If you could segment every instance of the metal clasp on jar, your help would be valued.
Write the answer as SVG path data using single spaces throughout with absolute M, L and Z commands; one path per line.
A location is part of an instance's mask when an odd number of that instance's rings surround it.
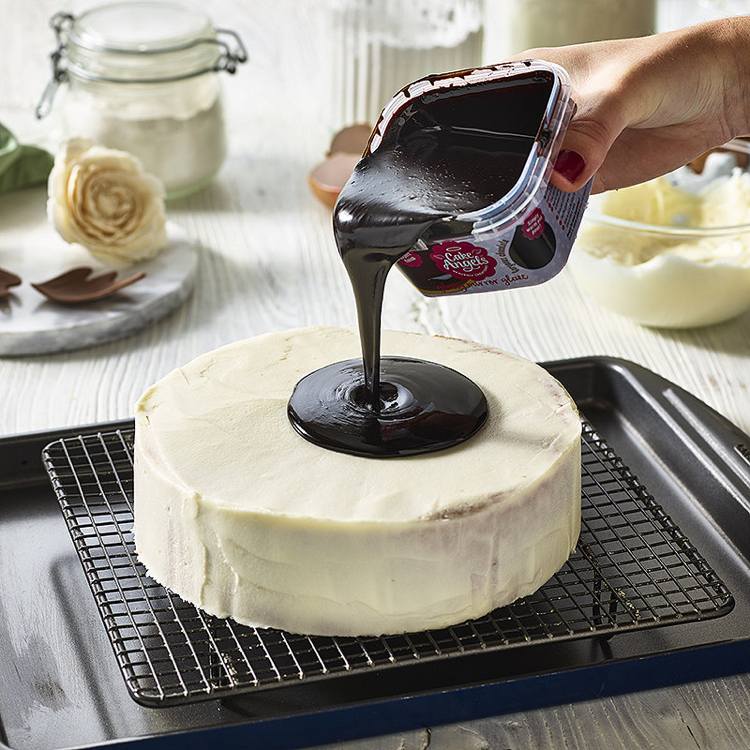
M 126 78 L 109 77 L 89 72 L 80 66 L 73 64 L 66 56 L 66 37 L 76 20 L 74 15 L 66 12 L 57 12 L 50 18 L 50 25 L 55 34 L 57 45 L 50 57 L 52 71 L 51 79 L 46 86 L 35 109 L 37 119 L 43 119 L 51 110 L 56 92 L 60 85 L 68 80 L 71 75 L 83 80 L 130 84 L 166 83 L 183 80 L 206 74 L 225 71 L 231 74 L 235 73 L 238 65 L 246 62 L 248 58 L 247 51 L 239 34 L 233 30 L 220 28 L 215 29 L 216 37 L 200 37 L 179 45 L 152 50 L 134 50 L 105 46 L 98 48 L 99 52 L 129 55 L 160 55 L 188 50 L 200 45 L 214 45 L 220 48 L 221 52 L 212 65 L 188 71 L 183 74 L 148 78 Z

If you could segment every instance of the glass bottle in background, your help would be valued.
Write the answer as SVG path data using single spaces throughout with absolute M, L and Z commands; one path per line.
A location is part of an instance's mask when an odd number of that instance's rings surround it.
M 330 126 L 332 130 L 358 122 L 375 123 L 385 103 L 403 86 L 428 74 L 460 69 L 480 64 L 482 48 L 482 24 L 483 0 L 328 0 L 324 5 L 330 32 L 326 42 L 332 46 L 327 57 L 331 90 Z
M 682 0 L 660 0 L 658 10 L 658 20 L 657 27 L 659 31 L 669 31 L 702 22 L 730 16 L 743 15 L 750 13 L 750 2 L 746 0 L 693 0 L 689 2 Z
M 656 0 L 486 0 L 484 22 L 484 45 L 482 59 L 483 63 L 495 63 L 524 50 L 537 47 L 557 46 L 609 39 L 635 37 L 654 33 L 656 26 Z

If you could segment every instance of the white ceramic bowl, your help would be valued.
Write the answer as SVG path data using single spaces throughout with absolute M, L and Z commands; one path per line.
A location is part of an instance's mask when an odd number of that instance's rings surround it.
M 646 326 L 673 328 L 686 328 L 715 324 L 737 316 L 750 308 L 750 264 L 724 258 L 697 261 L 677 255 L 670 255 L 669 247 L 705 242 L 734 243 L 740 241 L 750 246 L 750 223 L 709 228 L 693 227 L 658 226 L 617 218 L 597 212 L 592 205 L 585 214 L 583 226 L 570 259 L 571 268 L 579 287 L 604 307 Z M 625 265 L 606 257 L 597 257 L 586 251 L 586 244 L 596 243 L 598 233 L 606 229 L 607 236 L 620 245 L 625 242 L 642 247 L 651 240 L 667 249 L 649 260 L 635 265 Z M 725 148 L 750 155 L 747 143 L 732 143 Z

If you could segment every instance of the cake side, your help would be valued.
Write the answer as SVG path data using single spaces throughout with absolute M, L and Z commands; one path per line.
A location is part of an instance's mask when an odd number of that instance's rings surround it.
M 152 577 L 211 614 L 255 626 L 281 627 L 291 632 L 325 635 L 378 635 L 443 627 L 480 616 L 538 590 L 564 563 L 576 544 L 580 530 L 580 447 L 573 444 L 543 480 L 501 503 L 489 504 L 478 511 L 450 518 L 401 523 L 335 522 L 220 509 L 186 493 L 165 478 L 146 456 L 140 453 L 135 478 L 137 505 L 135 530 L 137 553 Z M 147 501 L 158 493 L 159 502 Z

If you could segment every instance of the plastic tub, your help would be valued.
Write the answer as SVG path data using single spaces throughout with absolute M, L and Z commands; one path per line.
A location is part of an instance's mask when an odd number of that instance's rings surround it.
M 485 292 L 536 285 L 554 277 L 565 265 L 583 213 L 590 189 L 588 184 L 574 193 L 564 193 L 548 183 L 567 126 L 575 110 L 568 74 L 558 66 L 538 59 L 442 74 L 416 81 L 398 93 L 386 106 L 370 138 L 365 154 L 374 152 L 382 145 L 396 142 L 411 129 L 433 123 L 440 128 L 470 131 L 502 139 L 507 149 L 519 155 L 521 168 L 503 195 L 490 206 L 454 217 L 455 233 L 449 240 L 421 241 L 396 265 L 425 296 Z

